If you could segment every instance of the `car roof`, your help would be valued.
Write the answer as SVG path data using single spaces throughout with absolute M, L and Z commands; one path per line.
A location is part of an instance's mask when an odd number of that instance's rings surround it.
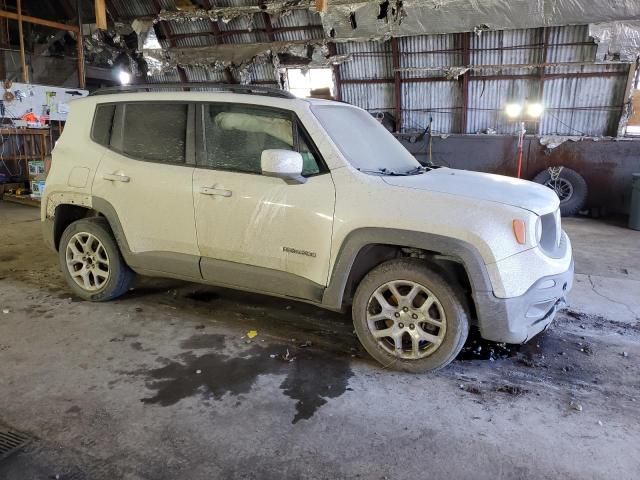
M 347 107 L 354 107 L 345 103 L 331 100 L 312 98 L 302 98 L 296 97 L 288 92 L 280 90 L 282 95 L 240 92 L 229 89 L 212 91 L 206 88 L 195 87 L 191 84 L 181 84 L 180 88 L 155 89 L 155 84 L 140 85 L 137 90 L 125 90 L 119 91 L 113 90 L 106 94 L 92 94 L 72 102 L 88 105 L 90 104 L 153 101 L 167 102 L 165 101 L 222 102 L 259 105 L 292 109 L 296 107 L 306 109 L 315 105 L 341 105 Z M 185 87 L 191 90 L 184 91 Z

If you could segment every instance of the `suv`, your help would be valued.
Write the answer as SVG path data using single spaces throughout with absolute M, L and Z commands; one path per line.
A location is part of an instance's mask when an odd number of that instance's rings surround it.
M 524 343 L 549 325 L 573 282 L 572 250 L 568 237 L 561 229 L 558 197 L 545 186 L 502 176 L 421 165 L 380 123 L 364 110 L 342 103 L 313 99 L 297 99 L 286 92 L 256 87 L 223 86 L 184 91 L 185 86 L 144 86 L 148 91 L 102 91 L 72 103 L 64 132 L 56 145 L 40 212 L 47 244 L 58 252 L 61 269 L 73 293 L 88 301 L 107 301 L 126 293 L 135 274 L 180 279 L 295 299 L 338 311 L 351 310 L 356 333 L 365 349 L 384 366 L 414 372 L 438 369 L 450 363 L 462 349 L 472 324 L 478 327 L 482 338 L 497 342 Z

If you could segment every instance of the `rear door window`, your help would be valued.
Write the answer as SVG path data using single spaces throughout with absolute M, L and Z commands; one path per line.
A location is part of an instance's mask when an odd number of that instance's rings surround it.
M 120 105 L 115 114 L 115 128 L 111 136 L 110 145 L 112 149 L 136 159 L 162 163 L 177 164 L 184 164 L 186 160 L 188 120 L 189 105 L 185 103 L 129 103 Z

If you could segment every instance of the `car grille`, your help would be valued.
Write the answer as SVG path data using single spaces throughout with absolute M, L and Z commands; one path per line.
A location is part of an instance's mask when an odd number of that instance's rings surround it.
M 562 256 L 566 247 L 566 242 L 562 234 L 560 210 L 559 209 L 554 212 L 541 216 L 542 226 L 542 233 L 540 243 L 540 248 L 548 255 L 555 258 L 558 258 Z

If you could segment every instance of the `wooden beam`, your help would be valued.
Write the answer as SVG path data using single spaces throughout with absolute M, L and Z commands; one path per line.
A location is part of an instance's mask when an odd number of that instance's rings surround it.
M 17 15 L 19 35 L 20 55 L 21 59 L 22 75 L 22 79 L 24 83 L 29 83 L 29 73 L 26 61 L 25 47 L 24 42 L 23 21 L 21 4 L 21 0 L 17 0 Z
M 77 59 L 78 79 L 79 87 L 83 89 L 85 88 L 86 84 L 85 63 L 84 58 L 84 50 L 82 28 L 83 21 L 82 14 L 82 5 L 80 0 L 77 0 L 76 5 L 77 14 L 78 32 L 76 33 L 77 53 Z
M 77 60 L 78 68 L 78 74 L 79 88 L 84 89 L 86 85 L 85 70 L 84 52 L 83 37 L 79 32 L 76 37 L 78 56 Z
M 53 21 L 38 18 L 26 15 L 21 15 L 22 22 L 26 22 L 49 27 L 55 29 L 68 31 L 77 33 L 80 31 L 79 27 L 75 25 L 71 25 Z M 5 18 L 13 20 L 19 20 L 19 16 L 18 13 L 11 12 L 3 10 L 0 10 L 0 18 Z
M 315 0 L 315 5 L 317 13 L 318 12 L 326 13 L 327 11 L 327 0 Z
M 98 29 L 107 30 L 107 18 L 106 5 L 105 0 L 95 0 L 95 9 L 96 25 Z

